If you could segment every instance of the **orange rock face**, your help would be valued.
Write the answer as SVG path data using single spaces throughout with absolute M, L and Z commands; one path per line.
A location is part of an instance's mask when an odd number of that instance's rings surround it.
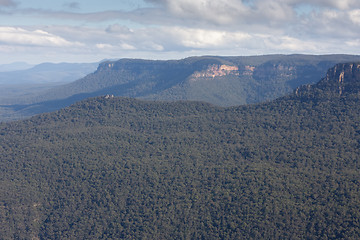
M 197 72 L 194 73 L 191 78 L 193 79 L 191 80 L 196 80 L 197 78 L 204 77 L 212 77 L 212 78 L 220 76 L 225 76 L 230 74 L 234 75 L 238 75 L 239 74 L 238 71 L 239 70 L 237 66 L 221 65 L 210 65 L 205 71 Z

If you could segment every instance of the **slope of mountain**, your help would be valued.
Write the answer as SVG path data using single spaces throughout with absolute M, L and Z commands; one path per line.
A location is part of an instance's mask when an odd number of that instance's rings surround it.
M 21 99 L 28 99 L 41 93 L 53 88 L 79 79 L 96 70 L 98 63 L 60 63 L 56 64 L 52 63 L 44 63 L 26 69 L 10 71 L 6 71 L 6 69 L 11 69 L 11 67 L 20 67 L 23 65 L 13 64 L 8 66 L 4 65 L 2 69 L 5 71 L 0 71 L 0 105 L 4 106 L 13 105 L 22 102 L 22 103 L 27 102 Z M 21 114 L 16 114 L 16 107 L 0 107 L 0 120 L 13 119 L 21 118 Z M 27 113 L 24 117 L 29 116 Z M 33 116 L 33 113 L 29 114 Z
M 22 70 L 0 72 L 0 105 L 9 104 L 15 104 L 21 99 L 28 98 L 31 96 L 39 94 L 56 86 L 62 85 L 81 78 L 94 71 L 99 63 L 60 63 L 56 64 L 52 63 L 43 63 L 28 69 Z
M 92 72 L 96 69 L 98 63 L 42 63 L 31 68 L 22 70 L 10 71 L 0 71 L 0 84 L 3 85 L 31 84 L 56 83 L 61 83 L 63 84 L 71 82 L 83 77 Z
M 360 60 L 360 56 L 335 55 L 319 56 L 297 55 L 270 55 L 266 56 L 242 57 L 192 57 L 181 60 L 161 61 L 156 61 L 133 59 L 123 59 L 116 61 L 102 62 L 95 73 L 68 85 L 57 88 L 38 98 L 35 102 L 68 98 L 77 94 L 88 94 L 92 96 L 108 93 L 118 96 L 125 96 L 161 100 L 198 100 L 205 101 L 222 106 L 231 106 L 266 101 L 289 93 L 295 88 L 301 85 L 314 83 L 326 73 L 327 69 L 340 62 Z
M 52 111 L 71 104 L 80 99 L 108 94 L 119 96 L 135 97 L 150 100 L 193 100 L 204 101 L 221 106 L 231 106 L 268 101 L 287 94 L 300 85 L 314 83 L 323 76 L 328 68 L 340 62 L 359 61 L 360 56 L 340 55 L 313 56 L 309 55 L 269 55 L 267 56 L 237 57 L 193 57 L 180 60 L 162 61 L 156 61 L 133 59 L 123 59 L 116 61 L 106 61 L 100 64 L 97 71 L 79 80 L 69 84 L 57 87 L 35 97 L 20 98 L 8 105 L 6 109 L 14 114 L 6 117 L 13 118 L 30 116 L 38 113 Z
M 88 99 L 56 112 L 39 115 L 27 120 L 0 124 L 0 225 L 0 239 L 223 239 L 359 239 L 360 235 L 360 127 L 359 123 L 360 107 L 360 63 L 335 65 L 319 83 L 297 88 L 292 94 L 267 103 L 235 107 L 222 108 L 199 102 L 153 102 L 107 96 Z

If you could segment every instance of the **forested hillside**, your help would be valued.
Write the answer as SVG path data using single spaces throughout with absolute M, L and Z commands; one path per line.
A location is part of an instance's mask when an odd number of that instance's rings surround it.
M 106 61 L 101 63 L 95 72 L 90 74 L 83 78 L 71 83 L 53 88 L 40 94 L 17 98 L 0 106 L 0 120 L 10 120 L 28 117 L 40 113 L 54 111 L 72 104 L 77 101 L 91 97 L 111 94 L 118 96 L 132 97 L 149 100 L 164 100 L 168 101 L 181 100 L 189 100 L 204 101 L 219 106 L 233 106 L 263 102 L 275 99 L 290 93 L 297 87 L 304 84 L 314 84 L 323 77 L 328 69 L 338 63 L 360 61 L 360 56 L 348 55 L 267 55 L 263 56 L 239 56 L 229 57 L 213 56 L 191 57 L 179 60 L 162 60 L 122 59 L 115 61 Z
M 123 59 L 101 63 L 96 72 L 70 84 L 56 88 L 43 95 L 38 96 L 35 102 L 64 99 L 82 94 L 87 97 L 109 94 L 153 100 L 196 100 L 205 101 L 220 106 L 234 106 L 271 100 L 289 93 L 298 86 L 315 83 L 323 77 L 328 69 L 338 63 L 360 61 L 360 56 L 348 55 L 267 55 L 263 56 L 242 56 L 228 57 L 214 56 L 192 57 L 179 60 L 164 60 L 160 61 L 136 59 Z
M 155 102 L 108 96 L 88 99 L 56 112 L 39 115 L 27 120 L 0 124 L 0 239 L 262 239 L 360 239 L 360 122 L 360 63 L 335 65 L 319 83 L 298 88 L 292 94 L 267 103 L 224 108 L 200 102 Z

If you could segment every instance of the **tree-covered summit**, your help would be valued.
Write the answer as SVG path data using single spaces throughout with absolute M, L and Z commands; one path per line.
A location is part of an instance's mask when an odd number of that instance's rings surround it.
M 114 61 L 105 61 L 100 64 L 95 72 L 89 74 L 83 78 L 68 84 L 60 86 L 34 96 L 30 95 L 25 98 L 19 98 L 11 102 L 0 103 L 0 119 L 7 120 L 32 116 L 39 113 L 54 111 L 70 105 L 83 99 L 110 94 L 117 96 L 129 97 L 147 100 L 166 101 L 176 101 L 180 100 L 203 101 L 219 106 L 234 106 L 258 103 L 273 100 L 288 94 L 298 87 L 305 84 L 313 84 L 319 81 L 326 73 L 327 69 L 338 63 L 360 61 L 360 56 L 350 55 L 265 55 L 263 56 L 208 56 L 192 57 L 176 60 L 155 60 L 133 59 L 122 59 Z
M 328 75 L 316 85 L 303 88 L 288 96 L 267 103 L 223 108 L 200 102 L 156 102 L 114 97 L 97 97 L 81 101 L 61 110 L 36 116 L 29 119 L 0 125 L 0 238 L 5 239 L 239 239 L 358 239 L 360 235 L 360 163 L 359 91 L 353 91 L 360 80 L 357 70 L 350 69 L 348 64 L 334 71 L 330 70 Z M 339 96 L 339 79 L 344 69 L 343 90 Z

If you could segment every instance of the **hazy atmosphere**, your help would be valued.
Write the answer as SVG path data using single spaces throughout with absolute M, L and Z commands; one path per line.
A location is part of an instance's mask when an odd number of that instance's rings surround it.
M 127 57 L 157 59 L 181 58 L 196 55 L 252 55 L 278 53 L 287 54 L 295 53 L 314 54 L 342 53 L 359 54 L 360 1 L 356 0 L 241 0 L 174 0 L 102 0 L 56 1 L 34 0 L 30 1 L 20 0 L 0 0 L 0 64 L 22 61 L 34 64 L 42 62 L 91 62 L 109 58 L 120 58 Z

